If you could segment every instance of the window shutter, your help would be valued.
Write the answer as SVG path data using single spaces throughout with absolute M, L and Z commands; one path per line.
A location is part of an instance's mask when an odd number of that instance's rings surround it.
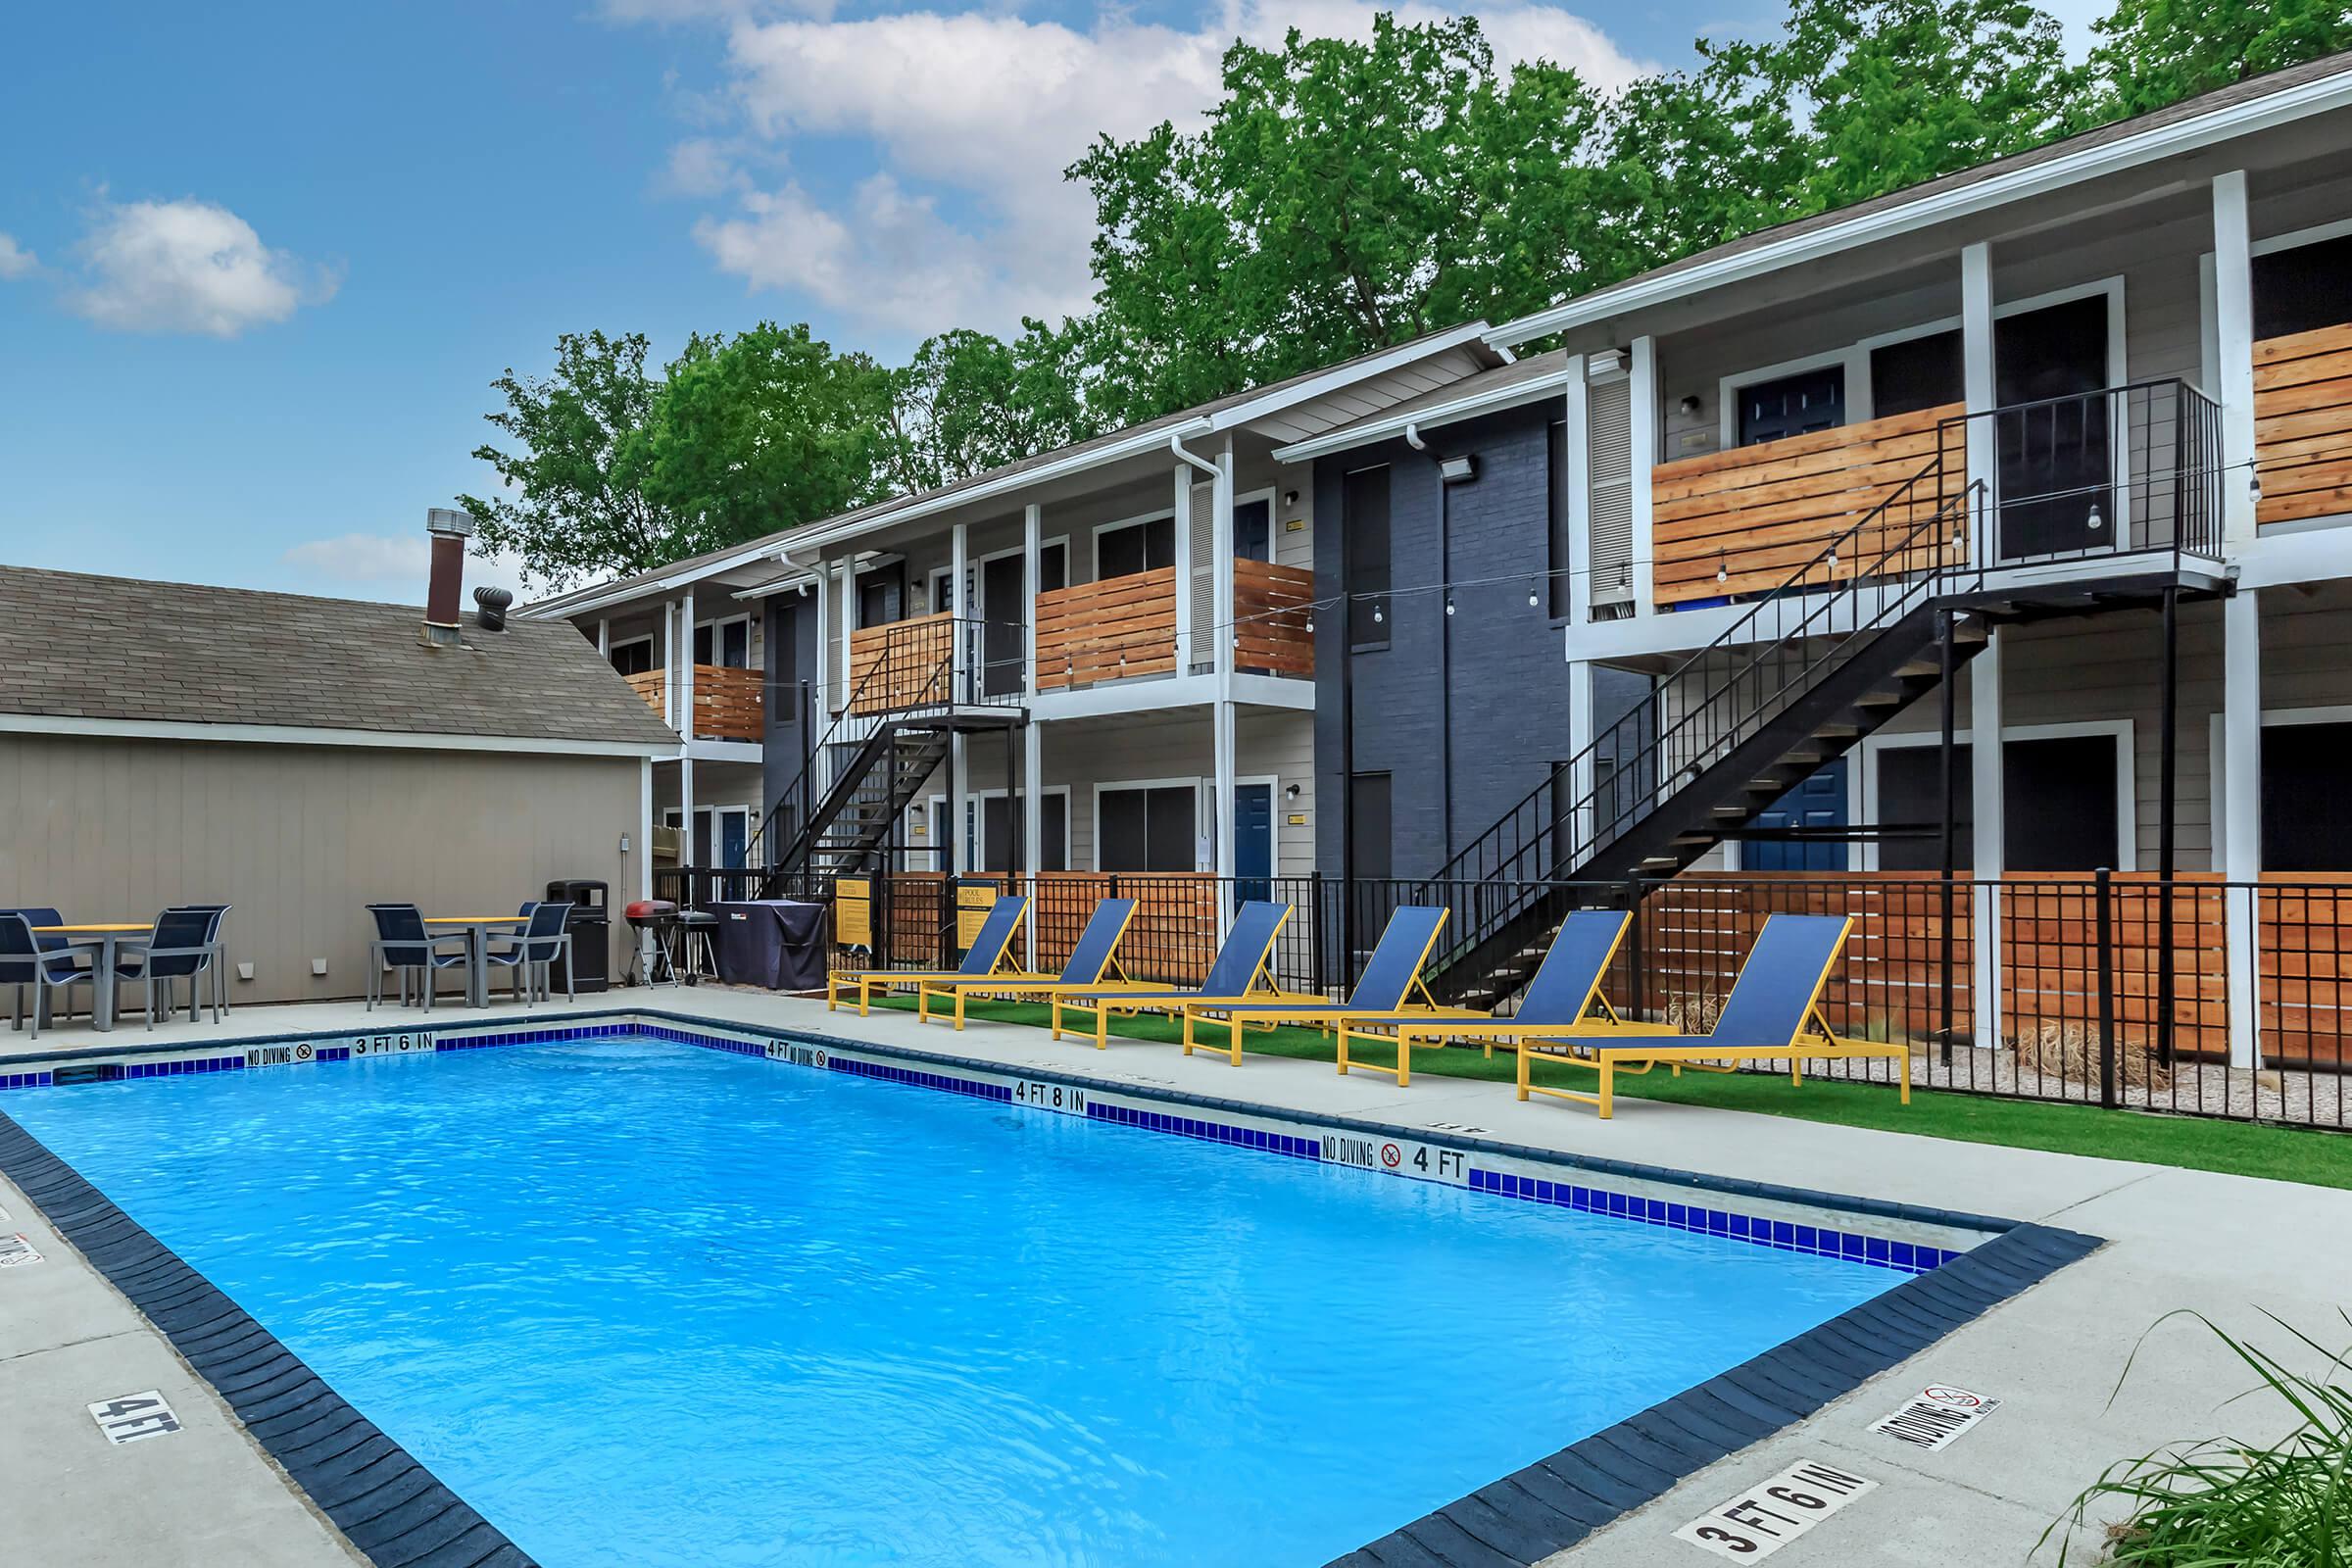
M 1632 564 L 1633 544 L 1632 488 L 1631 379 L 1623 376 L 1592 384 L 1588 400 L 1588 462 L 1590 477 L 1591 603 L 1594 608 L 1633 603 Z

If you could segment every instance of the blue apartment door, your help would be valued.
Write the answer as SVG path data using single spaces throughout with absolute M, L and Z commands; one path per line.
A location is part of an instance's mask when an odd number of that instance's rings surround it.
M 749 823 L 748 814 L 740 810 L 724 810 L 718 813 L 718 842 L 719 864 L 731 868 L 740 868 L 745 865 Z
M 1843 759 L 1827 763 L 1757 816 L 1755 826 L 1766 828 L 1809 827 L 1813 828 L 1843 827 L 1848 823 L 1847 766 Z M 1779 871 L 1844 871 L 1847 861 L 1847 846 L 1839 842 L 1769 841 L 1742 844 L 1741 864 L 1745 869 Z
M 1273 790 L 1269 784 L 1237 785 L 1235 796 L 1234 862 L 1237 881 L 1235 903 L 1271 898 L 1270 880 L 1273 872 Z

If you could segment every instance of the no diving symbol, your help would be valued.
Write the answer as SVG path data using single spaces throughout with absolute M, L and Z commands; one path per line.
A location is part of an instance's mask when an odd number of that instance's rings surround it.
M 1384 1166 L 1393 1169 L 1397 1168 L 1401 1162 L 1401 1152 L 1395 1143 L 1387 1143 L 1382 1146 L 1380 1157 Z

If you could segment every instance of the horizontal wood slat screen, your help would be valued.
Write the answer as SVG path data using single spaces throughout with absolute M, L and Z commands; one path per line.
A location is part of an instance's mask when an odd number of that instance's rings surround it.
M 1313 675 L 1313 645 L 1310 631 L 1314 583 L 1312 570 L 1239 558 L 1234 562 L 1235 662 L 1236 667 L 1308 679 Z
M 759 741 L 763 738 L 763 677 L 760 671 L 727 666 L 697 664 L 694 677 L 692 734 L 697 738 Z M 623 678 L 657 714 L 663 714 L 667 705 L 667 675 L 662 669 L 632 673 Z
M 1928 465 L 1942 442 L 1946 466 L 1939 495 L 1926 490 L 1889 508 L 1884 522 L 1845 560 L 1822 573 L 1824 581 L 1847 579 L 1904 541 L 1943 501 L 1956 499 L 1965 488 L 1964 427 L 1940 422 L 1963 414 L 1963 405 L 1952 404 L 1795 437 L 1657 465 L 1652 473 L 1652 548 L 1654 598 L 1662 606 L 1775 589 Z M 1965 560 L 1965 544 L 1957 532 L 1941 550 L 1923 549 L 1916 570 Z
M 1160 567 L 1094 583 L 1073 585 L 1035 596 L 1037 683 L 1040 690 L 1058 690 L 1125 677 L 1175 674 L 1176 603 L 1174 567 Z
M 2255 442 L 2261 491 L 2257 506 L 2258 525 L 2352 513 L 2352 324 L 2340 324 L 2260 341 L 2254 346 Z
M 952 688 L 951 662 L 954 645 L 954 616 L 945 612 L 879 626 L 860 628 L 851 633 L 849 683 L 854 709 L 858 713 L 878 713 L 945 703 Z

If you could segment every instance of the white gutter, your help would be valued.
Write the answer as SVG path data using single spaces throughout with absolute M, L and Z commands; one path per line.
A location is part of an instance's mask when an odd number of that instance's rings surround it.
M 1391 350 L 1355 361 L 1266 396 L 1250 399 L 1207 417 L 1211 431 L 1221 431 L 1242 426 L 1272 414 L 1320 398 L 1368 376 L 1381 374 L 1428 356 L 1482 341 L 1491 328 L 1480 319 L 1425 336 Z M 1508 350 L 1489 344 L 1508 364 L 1512 358 Z
M 674 737 L 666 743 L 348 729 L 292 725 L 112 719 L 66 715 L 0 713 L 0 733 L 147 740 L 162 740 L 395 750 L 513 753 L 665 760 L 677 757 L 680 748 Z
M 1372 418 L 1274 450 L 1272 456 L 1280 463 L 1297 463 L 1387 439 L 1417 432 L 1419 427 L 1434 427 L 1549 398 L 1566 385 L 1574 373 L 1575 360 L 1560 369 L 1485 394 L 1477 394 L 1424 407 L 1407 416 Z
M 1501 349 L 1553 333 L 1602 322 L 1642 310 L 1989 210 L 2321 114 L 2352 106 L 2352 71 L 2344 71 L 2238 104 L 2162 125 L 1952 189 L 1672 272 L 1642 277 L 1524 317 L 1487 331 L 1488 344 Z
M 1191 452 L 1184 447 L 1182 434 L 1171 435 L 1168 444 L 1170 451 L 1177 457 L 1201 471 L 1215 477 L 1220 471 L 1217 465 Z

